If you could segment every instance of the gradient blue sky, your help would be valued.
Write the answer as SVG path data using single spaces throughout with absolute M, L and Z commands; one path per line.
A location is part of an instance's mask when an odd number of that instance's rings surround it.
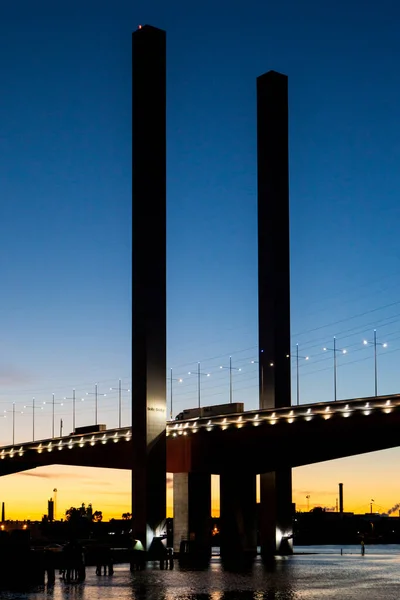
M 372 339 L 374 326 L 389 348 L 379 352 L 379 391 L 392 394 L 400 390 L 398 367 L 400 344 L 399 215 L 400 89 L 398 24 L 400 8 L 397 2 L 316 1 L 246 2 L 166 2 L 3 0 L 0 5 L 0 92 L 1 298 L 0 410 L 49 401 L 54 392 L 59 403 L 76 388 L 78 398 L 94 390 L 95 381 L 107 396 L 100 398 L 99 421 L 117 425 L 117 392 L 108 392 L 122 378 L 124 388 L 130 388 L 131 31 L 145 22 L 167 30 L 168 75 L 168 366 L 184 383 L 174 385 L 174 412 L 197 403 L 197 380 L 187 374 L 200 360 L 202 371 L 212 373 L 202 383 L 203 404 L 227 402 L 230 394 L 227 366 L 231 354 L 235 368 L 234 397 L 249 409 L 257 405 L 257 339 L 256 140 L 255 77 L 272 68 L 289 76 L 292 323 L 292 346 L 311 359 L 301 366 L 301 401 L 326 401 L 333 397 L 332 357 L 321 351 L 335 336 L 348 353 L 338 361 L 338 397 L 373 395 L 373 352 L 361 340 Z M 37 437 L 51 434 L 51 412 L 46 404 L 37 419 Z M 93 421 L 93 395 L 79 405 L 77 425 Z M 18 415 L 16 438 L 22 440 L 31 436 L 31 414 Z M 57 407 L 57 425 L 62 416 L 66 434 L 71 428 L 71 401 Z M 11 443 L 10 420 L 0 421 L 0 441 Z M 129 397 L 125 392 L 123 422 L 129 423 Z

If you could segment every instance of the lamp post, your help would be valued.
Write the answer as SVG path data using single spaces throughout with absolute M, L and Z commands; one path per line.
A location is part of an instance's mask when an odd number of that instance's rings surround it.
M 15 441 L 15 403 L 13 402 L 11 411 L 7 410 L 2 411 L 5 413 L 12 413 L 12 445 L 14 445 Z M 8 415 L 4 414 L 4 418 L 5 417 Z
M 348 353 L 346 349 L 338 349 L 336 346 L 336 338 L 334 335 L 333 342 L 333 348 L 324 347 L 322 351 L 329 351 L 333 352 L 334 364 L 334 401 L 338 400 L 337 399 L 337 357 L 336 359 L 337 352 L 344 354 Z
M 197 370 L 198 390 L 198 406 L 200 409 L 201 403 L 201 376 L 203 376 L 210 377 L 210 373 L 207 373 L 201 372 L 200 367 L 200 362 L 198 362 Z M 195 374 L 192 372 L 188 372 L 189 375 Z
M 97 419 L 98 413 L 98 396 L 106 396 L 106 394 L 104 393 L 99 393 L 98 390 L 98 385 L 96 382 L 95 387 L 95 392 L 87 392 L 86 395 L 94 395 L 95 397 L 95 425 L 99 424 L 98 423 L 98 417 Z
M 55 434 L 55 405 L 58 404 L 62 406 L 63 406 L 63 402 L 56 402 L 55 399 L 55 395 L 53 392 L 52 397 L 52 437 L 54 440 Z M 44 406 L 46 403 L 47 402 L 43 402 Z
M 259 369 L 260 369 L 259 373 L 261 374 L 261 397 L 264 397 L 264 365 L 262 361 L 253 360 L 252 359 L 251 364 L 258 364 L 260 365 Z M 270 362 L 268 366 L 270 367 L 274 367 L 274 363 Z M 263 350 L 260 350 L 260 353 L 263 353 Z
M 32 401 L 32 405 L 24 405 L 24 408 L 32 408 L 32 441 L 35 441 L 35 398 L 33 398 Z M 43 407 L 39 407 L 41 408 L 42 411 L 43 409 Z
M 375 394 L 375 398 L 378 394 L 378 384 L 377 363 L 377 347 L 378 345 L 384 347 L 382 348 L 387 348 L 387 343 L 382 343 L 377 341 L 377 338 L 376 329 L 374 329 L 374 334 L 373 341 L 363 340 L 363 344 L 366 345 L 373 344 L 374 348 L 374 378 Z
M 76 393 L 74 388 L 72 397 L 64 397 L 64 400 L 72 400 L 72 431 L 75 432 L 75 427 L 76 407 Z M 60 427 L 60 432 L 62 431 L 62 429 Z M 62 437 L 61 433 L 60 434 L 60 437 Z
M 170 372 L 170 418 L 172 421 L 173 417 L 173 381 L 178 381 L 176 382 L 182 383 L 183 379 L 181 378 L 173 378 L 173 371 L 171 367 Z
M 118 390 L 119 410 L 119 428 L 121 428 L 121 423 L 122 403 L 122 391 L 130 392 L 130 389 L 122 389 L 121 385 L 122 387 L 121 379 L 119 379 L 118 382 L 118 388 L 110 388 L 110 391 L 113 391 Z
M 299 378 L 299 358 L 303 359 L 307 361 L 309 360 L 309 356 L 300 356 L 299 353 L 299 345 L 297 342 L 296 347 L 296 356 L 295 354 L 296 362 L 296 395 L 297 405 L 301 404 L 300 403 L 300 391 L 299 393 L 300 388 L 299 383 L 300 383 Z M 292 355 L 287 355 L 287 357 L 292 357 Z
M 230 390 L 229 396 L 231 404 L 233 400 L 233 395 L 232 376 L 232 370 L 241 371 L 241 368 L 238 368 L 232 367 L 232 358 L 230 355 L 229 360 L 229 366 L 220 366 L 220 369 L 229 369 Z

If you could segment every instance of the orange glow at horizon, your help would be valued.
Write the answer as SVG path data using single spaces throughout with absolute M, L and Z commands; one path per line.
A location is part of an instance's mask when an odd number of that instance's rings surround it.
M 6 520 L 24 520 L 22 519 L 40 520 L 47 511 L 47 501 L 54 496 L 53 490 L 57 488 L 56 499 L 56 519 L 63 518 L 66 510 L 72 506 L 92 503 L 94 510 L 102 510 L 104 520 L 121 517 L 123 513 L 131 511 L 131 473 L 125 470 L 54 465 L 1 477 L 1 501 L 5 502 Z M 400 483 L 398 479 L 398 465 L 400 461 L 400 448 L 321 463 L 297 468 L 292 470 L 293 488 L 293 500 L 297 510 L 304 511 L 319 506 L 335 510 L 338 497 L 338 483 L 344 483 L 344 511 L 349 512 L 361 513 L 369 512 L 372 498 L 374 512 L 386 513 L 389 509 L 400 501 Z M 214 475 L 212 481 L 211 517 L 219 517 L 219 477 Z M 168 473 L 166 494 L 167 502 L 167 517 L 173 517 L 173 502 L 172 475 Z M 259 485 L 257 485 L 257 501 L 259 501 Z M 398 516 L 398 510 L 393 515 Z

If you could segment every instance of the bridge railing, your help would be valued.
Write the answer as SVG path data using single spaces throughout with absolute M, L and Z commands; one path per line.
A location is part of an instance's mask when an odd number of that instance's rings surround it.
M 315 403 L 306 405 L 292 406 L 281 408 L 261 409 L 243 412 L 242 414 L 218 415 L 211 417 L 194 418 L 183 421 L 170 421 L 167 425 L 167 436 L 187 435 L 191 433 L 195 433 L 200 429 L 211 431 L 215 426 L 224 430 L 231 426 L 240 428 L 247 424 L 257 426 L 266 421 L 273 425 L 282 420 L 292 423 L 295 419 L 300 417 L 308 421 L 318 414 L 327 420 L 334 414 L 338 414 L 348 418 L 352 413 L 361 411 L 364 415 L 369 415 L 374 409 L 379 409 L 388 414 L 395 408 L 400 406 L 400 394 L 362 398 L 332 402 Z

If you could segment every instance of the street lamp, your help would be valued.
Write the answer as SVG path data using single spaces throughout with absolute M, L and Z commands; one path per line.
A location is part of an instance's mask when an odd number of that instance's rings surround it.
M 55 404 L 59 404 L 59 405 L 63 406 L 63 402 L 56 402 L 55 399 L 55 395 L 53 392 L 52 397 L 52 438 L 56 437 L 55 436 L 54 432 L 55 426 Z M 43 402 L 44 406 L 46 403 L 47 402 Z
M 200 409 L 201 403 L 201 376 L 203 376 L 210 377 L 210 373 L 207 373 L 201 372 L 200 367 L 200 362 L 198 362 L 197 374 L 198 386 L 198 406 Z M 192 372 L 188 372 L 189 375 L 195 374 Z
M 178 381 L 176 382 L 182 383 L 183 379 L 181 378 L 173 378 L 173 371 L 171 367 L 170 372 L 170 418 L 172 421 L 173 417 L 173 381 Z
M 251 364 L 259 364 L 259 373 L 261 376 L 261 398 L 265 397 L 264 396 L 264 365 L 262 361 L 253 360 L 252 359 Z M 270 367 L 274 367 L 274 363 L 270 361 L 269 366 Z M 263 353 L 263 350 L 260 350 L 260 353 Z
M 99 424 L 97 423 L 98 419 L 97 420 L 98 410 L 98 396 L 106 396 L 106 394 L 104 393 L 98 393 L 98 385 L 96 382 L 95 387 L 95 392 L 87 392 L 86 395 L 94 395 L 95 397 L 95 425 Z
M 324 347 L 322 351 L 329 351 L 333 352 L 334 364 L 334 401 L 338 400 L 337 399 L 337 360 L 336 356 L 337 352 L 344 354 L 348 353 L 346 349 L 340 349 L 336 348 L 336 338 L 334 335 L 333 342 L 334 340 L 333 348 Z
M 75 432 L 75 418 L 76 410 L 75 412 L 76 402 L 76 396 L 75 389 L 73 389 L 73 393 L 72 397 L 64 397 L 64 400 L 72 400 L 72 409 L 73 407 L 72 414 L 72 432 Z M 60 437 L 62 437 L 61 432 L 62 434 L 62 425 L 60 428 Z
M 309 356 L 300 356 L 299 353 L 299 344 L 296 344 L 296 356 L 295 354 L 296 362 L 296 394 L 297 404 L 298 406 L 300 402 L 299 383 L 299 358 L 303 359 L 307 361 L 309 360 Z M 290 355 L 287 355 L 288 358 L 294 356 Z
M 230 403 L 232 403 L 233 398 L 232 379 L 232 370 L 241 371 L 241 368 L 238 368 L 232 367 L 232 358 L 230 355 L 229 360 L 229 366 L 220 366 L 220 369 L 229 369 L 230 385 Z
M 32 408 L 32 441 L 35 441 L 35 398 L 33 398 L 32 401 L 32 405 L 24 405 L 24 408 Z M 41 408 L 42 411 L 43 409 L 43 407 L 39 407 Z M 21 411 L 21 415 L 23 412 L 24 411 Z
M 12 412 L 12 445 L 14 445 L 15 441 L 15 403 L 13 403 L 11 411 L 5 410 L 2 412 L 7 413 Z M 6 414 L 4 414 L 4 417 L 6 417 Z
M 387 343 L 385 343 L 377 342 L 377 338 L 376 329 L 374 329 L 374 337 L 372 342 L 367 340 L 363 340 L 363 344 L 366 345 L 373 344 L 374 348 L 374 370 L 375 398 L 378 394 L 378 387 L 377 366 L 377 347 L 378 345 L 384 347 L 382 348 L 387 348 Z
M 121 421 L 122 401 L 122 391 L 130 392 L 130 389 L 122 389 L 121 384 L 122 386 L 121 379 L 117 380 L 119 381 L 118 388 L 110 388 L 110 391 L 113 391 L 118 390 L 119 394 L 118 393 L 119 403 L 119 428 L 121 428 Z

